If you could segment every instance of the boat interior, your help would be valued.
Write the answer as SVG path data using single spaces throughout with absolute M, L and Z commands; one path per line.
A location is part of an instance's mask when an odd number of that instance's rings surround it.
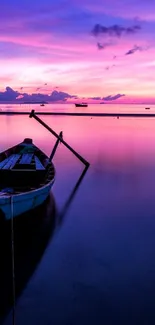
M 51 181 L 54 177 L 55 172 L 53 164 L 50 162 L 48 157 L 37 147 L 32 143 L 32 139 L 26 138 L 23 142 L 7 150 L 0 154 L 0 190 L 1 190 L 7 187 L 12 187 L 14 190 L 18 188 L 18 192 L 25 191 L 39 187 L 44 185 Z

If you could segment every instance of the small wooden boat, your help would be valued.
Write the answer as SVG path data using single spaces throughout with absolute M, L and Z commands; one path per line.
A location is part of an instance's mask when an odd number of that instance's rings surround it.
M 75 103 L 75 106 L 78 107 L 88 107 L 88 104 L 86 103 Z
M 149 107 L 145 107 L 146 110 L 149 110 L 151 108 Z
M 43 203 L 46 199 L 54 182 L 55 178 L 55 169 L 53 164 L 47 156 L 38 147 L 33 144 L 32 139 L 26 138 L 23 142 L 13 147 L 6 150 L 0 154 L 0 216 L 6 219 L 17 216 L 38 206 Z

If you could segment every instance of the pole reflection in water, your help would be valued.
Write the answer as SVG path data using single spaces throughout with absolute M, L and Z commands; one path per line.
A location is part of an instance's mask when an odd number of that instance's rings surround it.
M 15 279 L 15 295 L 16 301 L 35 270 L 38 264 L 41 259 L 55 228 L 56 207 L 54 199 L 51 193 L 46 202 L 37 208 L 18 217 L 14 218 L 14 247 Z M 13 305 L 12 276 L 11 237 L 11 221 L 6 221 L 0 223 L 0 258 L 1 262 L 0 273 L 0 323 Z
M 86 165 L 81 174 L 72 191 L 70 195 L 69 194 L 69 198 L 66 201 L 62 210 L 58 215 L 58 225 L 62 225 L 61 224 L 63 221 L 68 209 L 74 198 L 74 197 L 76 194 L 86 174 L 89 168 L 89 165 Z

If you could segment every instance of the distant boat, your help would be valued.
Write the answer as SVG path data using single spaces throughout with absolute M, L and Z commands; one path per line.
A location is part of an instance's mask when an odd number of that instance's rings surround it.
M 75 103 L 75 106 L 78 107 L 88 107 L 88 104 L 83 102 L 84 103 Z
M 12 147 L 6 150 L 0 154 L 0 217 L 3 217 L 5 219 L 10 219 L 28 211 L 38 206 L 44 202 L 48 196 L 55 179 L 55 169 L 53 164 L 49 158 L 37 147 L 33 144 L 32 139 L 26 138 L 23 142 Z
M 41 103 L 40 106 L 45 106 L 45 104 L 43 103 Z
M 150 109 L 150 107 L 145 107 L 146 110 Z
M 100 104 L 106 104 L 104 102 L 100 102 Z

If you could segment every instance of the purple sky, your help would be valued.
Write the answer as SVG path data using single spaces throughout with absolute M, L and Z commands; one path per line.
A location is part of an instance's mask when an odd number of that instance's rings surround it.
M 155 27 L 155 1 L 125 0 L 120 1 L 112 0 L 72 0 L 65 1 L 59 0 L 55 1 L 47 0 L 34 2 L 29 0 L 9 0 L 0 5 L 0 18 L 1 22 L 0 31 L 0 86 L 0 99 L 9 92 L 5 88 L 10 87 L 19 94 L 41 93 L 50 96 L 55 90 L 62 100 L 62 93 L 68 94 L 65 100 L 71 99 L 75 95 L 79 97 L 92 98 L 96 97 L 126 101 L 151 101 L 155 99 L 154 91 L 155 79 L 155 41 L 154 37 Z

